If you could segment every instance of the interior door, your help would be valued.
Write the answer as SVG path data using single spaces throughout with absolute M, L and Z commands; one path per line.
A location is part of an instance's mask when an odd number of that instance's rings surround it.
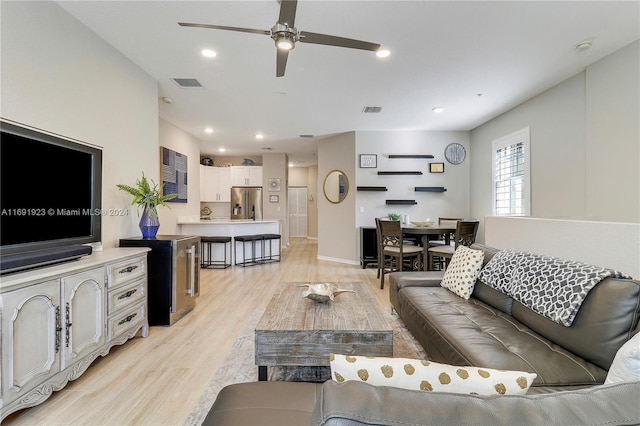
M 289 237 L 307 237 L 308 233 L 308 229 L 307 225 L 308 221 L 307 214 L 307 187 L 289 187 L 288 191 L 289 225 Z

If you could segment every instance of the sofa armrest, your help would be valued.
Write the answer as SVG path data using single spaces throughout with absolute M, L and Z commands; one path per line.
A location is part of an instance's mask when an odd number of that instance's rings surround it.
M 312 425 L 406 425 L 410 424 L 441 425 L 563 425 L 571 424 L 592 425 L 630 425 L 640 423 L 640 410 L 637 405 L 640 392 L 640 382 L 634 382 L 595 386 L 587 389 L 538 395 L 481 396 L 415 391 L 389 387 L 378 387 L 358 382 L 347 382 L 339 384 L 333 381 L 326 381 L 323 386 L 313 411 Z
M 391 304 L 397 311 L 398 308 L 398 301 L 397 294 L 403 287 L 439 287 L 444 275 L 444 271 L 407 271 L 405 272 L 394 272 L 389 275 L 389 296 Z

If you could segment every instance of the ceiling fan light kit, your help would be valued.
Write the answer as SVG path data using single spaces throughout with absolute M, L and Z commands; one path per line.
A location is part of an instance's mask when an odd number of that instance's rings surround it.
M 281 0 L 279 18 L 275 25 L 269 30 L 263 30 L 206 24 L 188 23 L 178 22 L 180 26 L 233 31 L 244 32 L 270 36 L 274 40 L 277 49 L 276 62 L 276 76 L 280 77 L 284 76 L 289 51 L 295 48 L 295 42 L 299 42 L 365 50 L 376 52 L 380 51 L 380 44 L 358 40 L 322 34 L 298 31 L 294 25 L 297 6 L 297 0 Z

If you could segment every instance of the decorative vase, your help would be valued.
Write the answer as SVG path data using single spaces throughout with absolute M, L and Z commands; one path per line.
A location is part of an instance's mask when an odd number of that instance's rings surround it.
M 148 208 L 145 207 L 139 223 L 143 238 L 148 239 L 155 238 L 158 231 L 160 225 L 156 208 L 152 207 Z

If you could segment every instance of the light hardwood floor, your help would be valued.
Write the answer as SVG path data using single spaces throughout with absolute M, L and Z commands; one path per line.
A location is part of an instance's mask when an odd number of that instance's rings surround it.
M 284 249 L 281 262 L 243 268 L 236 266 L 223 270 L 201 269 L 201 291 L 195 310 L 170 327 L 151 327 L 148 338 L 136 337 L 124 345 L 115 347 L 108 355 L 95 361 L 81 377 L 54 394 L 41 405 L 18 412 L 5 419 L 3 425 L 182 425 L 255 309 L 265 307 L 276 290 L 283 282 L 348 281 L 362 281 L 367 283 L 382 307 L 389 309 L 388 289 L 380 290 L 375 268 L 317 260 L 317 241 L 304 238 L 292 238 L 289 247 Z

